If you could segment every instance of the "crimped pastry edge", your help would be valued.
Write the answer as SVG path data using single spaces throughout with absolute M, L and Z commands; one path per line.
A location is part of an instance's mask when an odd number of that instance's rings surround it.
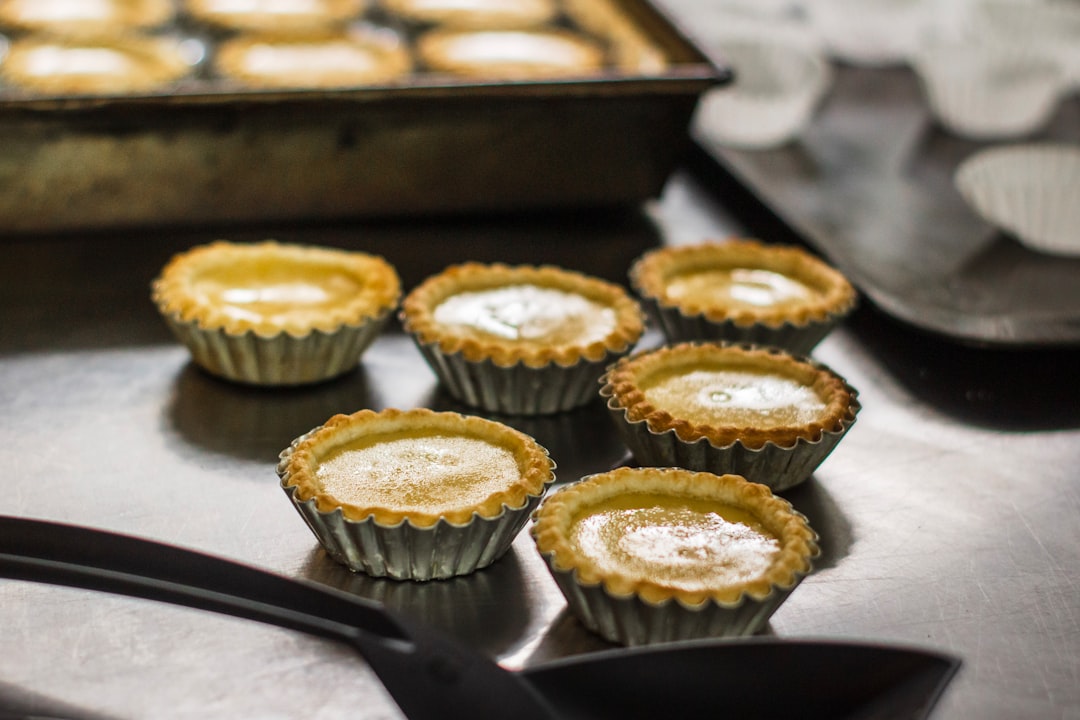
M 552 0 L 531 0 L 527 3 L 501 2 L 498 11 L 487 12 L 462 9 L 451 4 L 443 8 L 426 6 L 413 0 L 378 0 L 378 4 L 396 16 L 411 23 L 471 30 L 506 29 L 518 29 L 545 25 L 557 16 L 560 7 Z
M 703 439 L 716 448 L 723 448 L 737 443 L 754 451 L 771 444 L 784 448 L 794 447 L 798 441 L 818 442 L 825 433 L 843 431 L 852 423 L 859 408 L 853 389 L 841 376 L 823 364 L 804 357 L 796 356 L 777 348 L 731 343 L 685 342 L 631 354 L 612 364 L 601 378 L 601 396 L 606 399 L 610 410 L 623 413 L 627 423 L 645 422 L 652 433 L 659 434 L 671 431 L 684 443 L 693 443 Z M 759 363 L 812 385 L 826 404 L 820 420 L 803 425 L 772 428 L 755 428 L 697 424 L 686 418 L 678 418 L 648 402 L 637 384 L 638 373 L 651 371 L 674 362 L 692 364 L 714 360 L 720 356 L 742 364 Z
M 305 85 L 321 87 L 388 82 L 401 78 L 412 70 L 412 57 L 402 46 L 378 43 L 362 36 L 330 31 L 316 31 L 298 34 L 276 34 L 265 31 L 259 34 L 241 35 L 225 39 L 220 43 L 214 58 L 215 65 L 221 74 L 255 87 L 288 87 L 294 85 Z M 308 73 L 303 80 L 292 81 L 288 76 L 252 73 L 244 69 L 244 57 L 252 48 L 264 45 L 276 47 L 321 44 L 337 43 L 346 44 L 369 53 L 377 62 L 377 66 L 362 72 L 341 72 L 336 75 Z
M 44 34 L 22 37 L 12 42 L 0 67 L 0 80 L 13 87 L 36 93 L 80 94 L 87 93 L 127 93 L 153 91 L 180 80 L 191 72 L 192 66 L 181 53 L 179 40 L 171 36 L 142 35 L 134 32 L 119 36 L 97 37 L 93 35 L 67 37 Z M 138 62 L 141 72 L 124 75 L 95 76 L 91 75 L 46 75 L 26 71 L 27 55 L 39 48 L 49 46 L 72 47 L 102 47 L 122 53 Z
M 118 30 L 155 28 L 168 22 L 176 15 L 173 0 L 113 0 L 111 4 L 120 17 L 111 17 L 106 21 L 85 20 L 80 18 L 66 19 L 38 19 L 28 18 L 20 13 L 20 7 L 36 4 L 40 0 L 23 0 L 19 2 L 10 2 L 0 3 L 0 23 L 9 27 L 25 31 L 49 33 L 61 32 L 66 35 L 98 34 L 105 32 L 114 36 Z
M 634 298 L 619 286 L 581 273 L 549 265 L 524 265 L 486 264 L 470 262 L 452 266 L 428 278 L 410 292 L 402 302 L 400 316 L 404 327 L 422 346 L 436 346 L 443 355 L 459 354 L 469 362 L 490 361 L 499 367 L 509 367 L 520 363 L 532 367 L 542 367 L 554 364 L 570 367 L 584 359 L 595 363 L 613 354 L 626 353 L 639 340 L 645 329 L 644 312 Z M 578 293 L 611 306 L 616 312 L 616 327 L 604 340 L 584 345 L 540 346 L 512 345 L 495 340 L 487 341 L 461 337 L 446 330 L 434 320 L 433 312 L 438 303 L 456 292 L 500 287 L 520 283 L 526 283 Z
M 185 11 L 194 19 L 200 22 L 231 30 L 262 32 L 287 31 L 292 33 L 324 29 L 328 27 L 340 26 L 359 16 L 367 4 L 367 0 L 321 0 L 320 8 L 306 13 L 296 13 L 286 14 L 261 11 L 238 11 L 224 12 L 214 9 L 214 0 L 186 0 Z
M 195 325 L 202 330 L 219 330 L 228 335 L 240 336 L 249 333 L 265 338 L 287 333 L 295 337 L 302 337 L 313 332 L 332 333 L 345 326 L 359 327 L 387 316 L 396 306 L 401 293 L 400 282 L 395 268 L 383 258 L 363 252 L 285 243 L 270 240 L 250 244 L 218 241 L 195 247 L 172 257 L 152 284 L 152 298 L 161 313 L 178 323 Z M 316 262 L 339 265 L 364 280 L 364 291 L 347 304 L 327 311 L 327 317 L 316 322 L 286 325 L 274 323 L 257 324 L 225 315 L 214 306 L 202 303 L 191 297 L 188 288 L 192 279 L 204 268 L 264 255 L 271 254 L 291 262 Z
M 790 590 L 812 570 L 812 560 L 820 554 L 817 534 L 789 502 L 775 495 L 766 487 L 736 475 L 718 475 L 679 468 L 651 468 L 624 467 L 588 476 L 549 495 L 534 514 L 531 533 L 539 553 L 547 559 L 553 572 L 571 572 L 575 583 L 584 586 L 602 585 L 605 593 L 615 599 L 632 596 L 649 605 L 658 606 L 674 601 L 687 610 L 707 612 L 709 607 L 732 608 L 747 602 L 762 602 L 775 593 Z M 581 508 L 617 494 L 639 492 L 712 499 L 731 504 L 753 513 L 781 542 L 780 552 L 765 575 L 754 580 L 705 591 L 684 591 L 644 579 L 603 572 L 573 550 L 567 535 L 573 518 Z
M 761 324 L 774 328 L 832 322 L 852 311 L 857 301 L 857 293 L 845 276 L 838 270 L 796 246 L 770 245 L 755 239 L 732 238 L 724 241 L 711 241 L 693 245 L 660 248 L 645 253 L 634 262 L 629 272 L 631 286 L 640 296 L 655 303 L 660 312 L 676 312 L 687 318 L 701 318 L 711 323 L 730 323 L 740 327 Z M 755 310 L 745 308 L 733 309 L 702 303 L 674 299 L 667 294 L 667 279 L 674 273 L 693 268 L 722 268 L 739 266 L 764 269 L 782 273 L 809 284 L 822 292 L 821 298 L 795 309 L 762 308 Z
M 448 27 L 429 30 L 417 37 L 415 47 L 418 58 L 431 71 L 484 80 L 493 79 L 543 79 L 557 77 L 570 77 L 592 74 L 604 67 L 606 59 L 602 48 L 580 33 L 555 27 L 548 28 L 488 29 L 461 29 Z M 508 34 L 529 34 L 548 37 L 564 43 L 580 51 L 578 61 L 571 64 L 502 60 L 496 63 L 477 62 L 459 59 L 446 49 L 455 41 L 464 36 L 487 33 Z
M 459 526 L 467 525 L 477 519 L 491 520 L 528 505 L 531 500 L 542 497 L 554 479 L 554 464 L 547 451 L 531 437 L 499 422 L 453 412 L 438 412 L 425 408 L 406 410 L 390 408 L 381 411 L 363 410 L 347 415 L 339 414 L 293 441 L 281 454 L 277 470 L 283 489 L 291 491 L 295 503 L 312 502 L 320 513 L 340 512 L 347 521 L 363 522 L 370 518 L 377 526 L 396 527 L 406 523 L 417 528 L 430 528 L 441 522 Z M 315 476 L 320 453 L 370 433 L 380 434 L 418 427 L 425 427 L 490 440 L 513 450 L 522 472 L 518 481 L 504 491 L 491 495 L 479 506 L 441 514 L 400 511 L 393 508 L 364 508 L 340 501 L 322 490 Z

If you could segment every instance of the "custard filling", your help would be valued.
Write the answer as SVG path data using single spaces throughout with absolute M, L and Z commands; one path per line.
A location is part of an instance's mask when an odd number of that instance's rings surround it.
M 602 341 L 615 330 L 617 321 L 615 309 L 577 294 L 534 285 L 522 284 L 454 294 L 437 305 L 433 313 L 435 321 L 459 334 L 476 338 L 494 338 L 512 343 L 546 345 L 585 345 Z
M 371 51 L 346 42 L 331 43 L 285 44 L 278 45 L 262 44 L 252 46 L 243 56 L 243 70 L 251 74 L 272 76 L 299 72 L 328 73 L 366 73 L 380 68 L 379 58 Z
M 514 454 L 510 449 L 474 437 L 447 434 L 434 430 L 410 430 L 361 438 L 334 449 L 317 465 L 316 478 L 324 491 L 341 503 L 364 508 L 392 508 L 401 512 L 438 514 L 478 505 L 491 496 L 506 489 L 520 478 L 521 472 Z
M 65 76 L 121 76 L 134 74 L 138 71 L 138 67 L 127 53 L 109 48 L 101 47 L 66 47 L 58 45 L 43 45 L 29 52 L 24 64 L 27 75 L 42 77 Z
M 280 14 L 284 15 L 295 14 L 312 14 L 321 12 L 325 9 L 322 2 L 318 0 L 215 0 L 207 5 L 210 12 L 223 14 L 252 13 Z
M 692 592 L 711 590 L 754 580 L 766 572 L 780 551 L 779 541 L 754 515 L 740 508 L 715 500 L 671 496 L 653 493 L 616 495 L 590 506 L 573 519 L 569 539 L 577 551 L 596 565 L 601 574 L 614 574 Z
M 676 275 L 668 280 L 666 292 L 673 301 L 692 302 L 708 306 L 739 309 L 774 308 L 783 309 L 800 306 L 809 300 L 819 297 L 820 293 L 813 287 L 781 273 L 759 268 L 717 268 Z
M 505 64 L 534 64 L 539 67 L 565 67 L 570 68 L 593 65 L 596 59 L 591 48 L 562 37 L 526 32 L 498 31 L 484 32 L 478 31 L 453 36 L 447 40 L 444 49 L 445 57 L 452 62 L 475 66 L 497 66 Z
M 767 429 L 809 424 L 818 419 L 826 409 L 826 404 L 813 388 L 787 376 L 749 367 L 711 368 L 699 367 L 664 369 L 643 380 L 641 386 L 647 402 L 675 417 L 686 418 L 699 424 Z
M 356 277 L 333 267 L 314 264 L 282 266 L 274 263 L 256 263 L 215 267 L 202 273 L 193 281 L 192 290 L 201 303 L 219 308 L 228 317 L 244 321 L 284 323 L 288 321 L 321 316 L 320 311 L 341 305 L 361 292 L 364 284 Z

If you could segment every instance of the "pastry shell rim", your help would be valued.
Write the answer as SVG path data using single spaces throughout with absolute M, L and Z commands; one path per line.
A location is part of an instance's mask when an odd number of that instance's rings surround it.
M 401 304 L 400 317 L 404 329 L 421 344 L 435 347 L 444 355 L 460 355 L 471 363 L 490 361 L 498 367 L 510 367 L 520 364 L 535 368 L 557 365 L 568 367 L 583 361 L 597 362 L 613 354 L 628 352 L 645 332 L 645 314 L 639 303 L 620 286 L 583 273 L 551 265 L 540 265 L 466 262 L 451 266 L 427 278 L 406 295 Z M 498 340 L 464 337 L 446 329 L 434 320 L 433 309 L 438 303 L 456 292 L 493 288 L 525 282 L 577 294 L 611 307 L 616 312 L 615 328 L 603 339 L 588 344 L 546 345 L 509 344 Z
M 797 356 L 779 348 L 737 343 L 688 341 L 635 352 L 611 364 L 599 381 L 601 385 L 600 394 L 607 402 L 609 410 L 622 412 L 628 423 L 644 422 L 653 434 L 672 432 L 684 443 L 693 443 L 704 440 L 719 450 L 738 444 L 752 450 L 758 450 L 770 444 L 787 449 L 794 448 L 800 440 L 812 443 L 819 442 L 826 433 L 843 432 L 853 423 L 860 407 L 855 390 L 837 373 L 827 366 L 810 358 Z M 786 375 L 803 382 L 810 376 L 816 381 L 811 385 L 827 405 L 817 420 L 808 423 L 767 428 L 742 427 L 733 425 L 716 426 L 676 417 L 646 400 L 643 392 L 637 385 L 637 367 L 646 363 L 658 368 L 666 359 L 684 353 L 690 356 L 683 361 L 691 365 L 696 358 L 706 361 L 718 353 L 747 360 L 768 362 L 772 368 L 789 368 L 793 371 Z
M 281 242 L 269 240 L 252 243 L 241 243 L 218 240 L 175 254 L 152 283 L 152 298 L 161 313 L 182 324 L 193 324 L 204 332 L 219 331 L 234 337 L 251 334 L 261 338 L 271 338 L 286 334 L 298 339 L 316 332 L 331 335 L 346 326 L 358 328 L 386 318 L 397 306 L 401 293 L 400 279 L 394 266 L 380 256 L 359 251 Z M 347 304 L 325 310 L 326 317 L 303 323 L 255 322 L 228 316 L 216 307 L 193 298 L 189 290 L 191 282 L 203 267 L 211 267 L 234 257 L 246 258 L 265 253 L 275 253 L 280 259 L 301 260 L 306 258 L 329 264 L 336 264 L 363 280 L 363 290 Z
M 534 513 L 531 533 L 538 551 L 556 573 L 569 572 L 575 584 L 583 586 L 602 586 L 605 594 L 615 599 L 633 597 L 651 606 L 658 607 L 674 601 L 689 611 L 702 611 L 711 606 L 733 609 L 749 601 L 763 601 L 775 593 L 792 590 L 813 568 L 813 560 L 820 555 L 819 536 L 810 526 L 806 517 L 793 508 L 790 502 L 775 494 L 766 486 L 733 474 L 720 475 L 682 468 L 622 467 L 590 475 L 549 495 Z M 764 574 L 754 579 L 709 590 L 682 590 L 649 580 L 601 570 L 574 549 L 565 534 L 579 508 L 622 492 L 666 492 L 676 495 L 720 500 L 755 514 L 767 527 L 782 542 L 779 554 Z
M 641 297 L 656 303 L 661 310 L 674 310 L 686 317 L 700 317 L 712 323 L 730 322 L 741 327 L 760 324 L 779 329 L 786 324 L 798 326 L 827 322 L 832 318 L 845 315 L 854 309 L 857 301 L 857 292 L 843 273 L 799 247 L 792 245 L 767 244 L 754 238 L 732 238 L 722 241 L 709 241 L 692 245 L 662 247 L 647 252 L 634 261 L 628 273 L 632 287 Z M 809 284 L 821 293 L 819 298 L 805 302 L 794 308 L 765 307 L 757 310 L 746 308 L 729 309 L 720 305 L 672 298 L 667 292 L 667 279 L 674 273 L 701 266 L 706 269 L 742 266 L 773 271 Z
M 312 503 L 320 514 L 340 513 L 347 523 L 374 522 L 378 527 L 395 528 L 407 523 L 418 529 L 429 529 L 441 523 L 462 527 L 478 519 L 497 520 L 507 512 L 524 508 L 532 501 L 543 496 L 554 481 L 555 464 L 544 447 L 530 436 L 500 422 L 450 411 L 434 411 L 424 407 L 407 410 L 388 408 L 380 411 L 365 409 L 348 415 L 338 414 L 298 438 L 281 454 L 278 469 L 281 487 L 289 493 L 295 503 Z M 450 431 L 460 430 L 462 435 L 482 439 L 497 438 L 491 442 L 513 451 L 522 475 L 508 488 L 493 494 L 477 505 L 437 514 L 380 507 L 361 507 L 341 501 L 322 490 L 313 473 L 318 461 L 317 449 L 320 445 L 340 443 L 363 436 L 365 428 L 380 434 L 413 427 L 419 425 Z

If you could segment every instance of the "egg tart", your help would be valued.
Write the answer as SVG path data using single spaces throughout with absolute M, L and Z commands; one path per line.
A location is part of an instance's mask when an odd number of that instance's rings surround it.
M 466 263 L 453 266 L 425 280 L 403 299 L 401 315 L 402 323 L 449 394 L 462 403 L 496 413 L 536 415 L 570 410 L 596 398 L 596 382 L 607 364 L 630 351 L 644 331 L 644 315 L 636 301 L 622 287 L 590 276 L 551 266 Z
M 773 348 L 745 345 L 705 343 L 683 343 L 625 357 L 612 365 L 601 379 L 601 390 L 618 430 L 640 465 L 676 466 L 719 474 L 734 473 L 781 491 L 801 483 L 813 473 L 852 426 L 860 407 L 855 389 L 826 365 Z
M 315 382 L 338 376 L 355 368 L 363 351 L 373 342 L 396 307 L 400 294 L 400 282 L 395 268 L 380 257 L 357 251 L 265 242 L 247 244 L 219 241 L 175 255 L 152 284 L 152 298 L 168 325 L 191 352 L 194 362 L 215 376 L 255 385 L 293 385 Z
M 808 353 L 856 305 L 856 291 L 842 273 L 805 251 L 793 246 L 768 245 L 754 240 L 733 239 L 725 242 L 710 242 L 689 246 L 667 247 L 645 253 L 630 269 L 630 284 L 659 321 L 669 342 L 692 340 L 725 340 L 777 346 L 795 353 Z
M 128 94 L 159 91 L 190 73 L 191 66 L 184 54 L 180 43 L 173 38 L 144 36 L 120 36 L 105 38 L 87 38 L 29 35 L 13 41 L 0 67 L 0 79 L 10 86 L 33 93 L 56 95 L 95 95 Z
M 676 468 L 623 468 L 587 477 L 548 496 L 534 515 L 531 533 L 571 611 L 588 629 L 617 644 L 636 645 L 710 637 L 746 636 L 758 631 L 812 567 L 812 561 L 819 553 L 816 533 L 791 505 L 764 486 L 735 475 L 719 475 Z
M 564 29 L 460 30 L 447 28 L 431 30 L 422 34 L 415 43 L 418 60 L 430 71 L 478 80 L 514 80 L 563 78 L 593 74 L 605 65 L 605 54 L 600 46 L 582 35 Z
M 226 30 L 287 33 L 300 33 L 342 27 L 359 16 L 366 7 L 365 0 L 185 0 L 186 13 L 194 20 Z
M 370 39 L 338 33 L 325 33 L 300 37 L 254 36 L 238 36 L 221 42 L 215 56 L 215 64 L 218 74 L 255 87 L 340 87 L 370 85 L 400 79 L 411 67 L 411 58 L 402 45 L 380 43 Z
M 466 574 L 495 562 L 507 550 L 554 479 L 553 464 L 544 448 L 529 436 L 498 422 L 451 412 L 388 409 L 380 412 L 365 409 L 350 415 L 338 415 L 297 439 L 281 455 L 277 471 L 283 488 L 329 555 L 352 570 L 397 579 L 427 580 Z
M 407 22 L 419 25 L 435 25 L 465 29 L 496 29 L 500 30 L 540 26 L 554 20 L 558 13 L 558 6 L 554 0 L 380 0 L 379 4 L 387 11 Z
M 58 35 L 118 35 L 132 31 L 160 27 L 171 21 L 174 14 L 174 7 L 171 0 L 0 0 L 0 25 L 16 30 L 27 32 L 40 32 Z

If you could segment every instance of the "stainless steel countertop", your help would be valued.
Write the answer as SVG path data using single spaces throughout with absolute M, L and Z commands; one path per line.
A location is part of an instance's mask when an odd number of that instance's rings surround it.
M 745 229 L 742 223 L 686 177 L 677 176 L 659 201 L 639 210 L 526 218 L 119 234 L 0 240 L 0 467 L 4 467 L 0 512 L 93 525 L 179 544 L 356 592 L 451 632 L 512 667 L 606 646 L 574 621 L 525 532 L 505 559 L 470 577 L 423 585 L 353 576 L 325 555 L 277 485 L 276 453 L 294 437 L 337 412 L 391 406 L 452 408 L 409 340 L 393 327 L 375 343 L 356 372 L 335 382 L 296 390 L 253 390 L 218 381 L 193 368 L 150 304 L 148 284 L 172 252 L 218 237 L 294 240 L 375 250 L 399 266 L 407 287 L 448 263 L 466 259 L 555 262 L 619 280 L 635 255 L 659 243 L 683 243 Z M 810 481 L 786 494 L 822 535 L 824 554 L 817 568 L 773 617 L 768 632 L 784 637 L 854 638 L 936 648 L 959 655 L 965 662 L 933 713 L 933 718 L 1080 718 L 1080 397 L 1076 375 L 1080 353 L 1064 350 L 1010 352 L 964 347 L 906 328 L 866 305 L 814 352 L 858 388 L 865 408 L 854 428 Z M 346 648 L 276 628 L 148 602 L 0 579 L 0 711 L 105 718 L 391 718 L 399 715 L 363 662 Z M 562 482 L 618 464 L 624 453 L 600 404 L 569 415 L 513 422 L 550 448 Z

